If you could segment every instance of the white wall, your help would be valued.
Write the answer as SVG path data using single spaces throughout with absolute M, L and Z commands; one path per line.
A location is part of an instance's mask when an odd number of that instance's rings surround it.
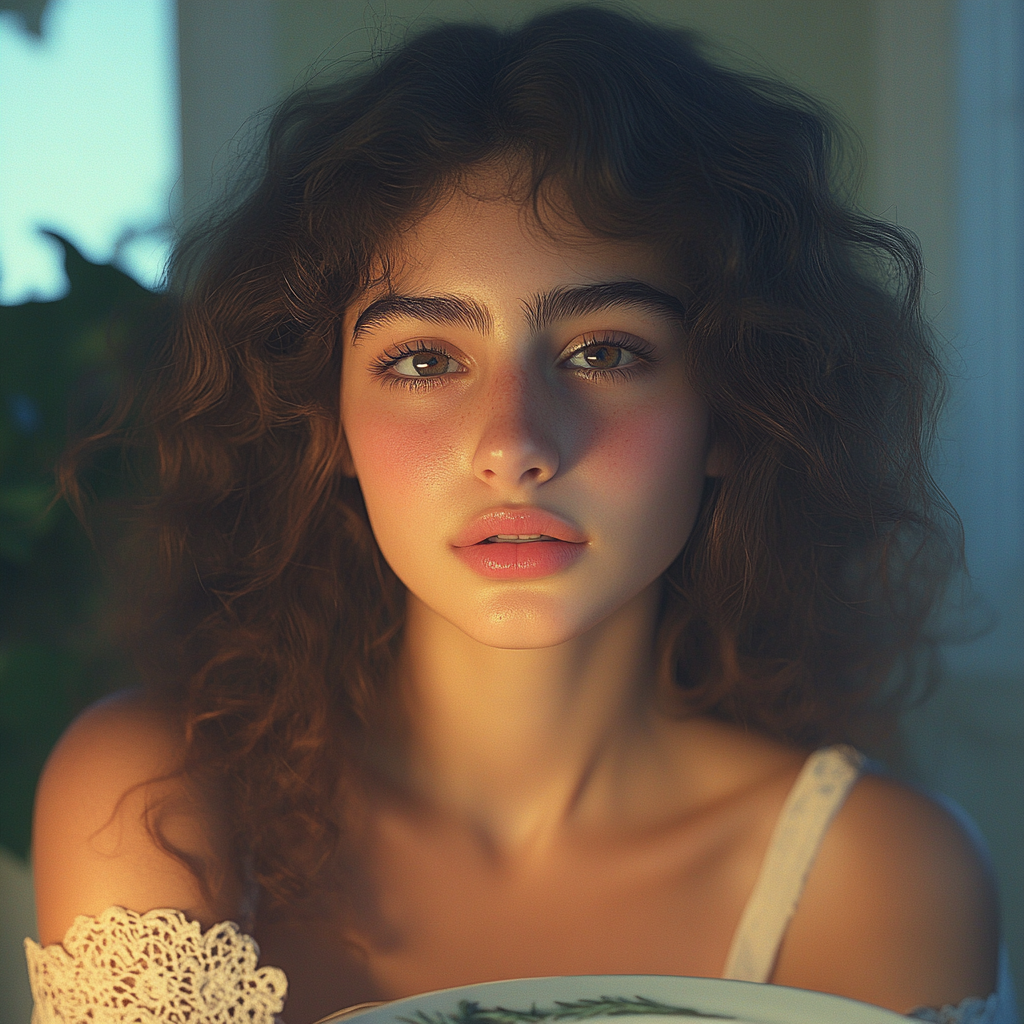
M 249 122 L 253 115 L 275 100 L 280 94 L 276 77 L 276 7 L 273 0 L 178 0 L 178 23 L 182 133 L 182 209 L 185 223 L 202 214 L 203 206 L 216 195 L 239 152 L 245 148 L 258 122 Z

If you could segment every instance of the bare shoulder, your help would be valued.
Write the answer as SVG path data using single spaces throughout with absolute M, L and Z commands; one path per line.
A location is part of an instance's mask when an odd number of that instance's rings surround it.
M 990 870 L 969 835 L 945 808 L 919 792 L 884 777 L 867 774 L 855 786 L 826 835 L 782 947 L 773 980 L 780 984 L 831 992 L 907 1012 L 917 1006 L 955 1004 L 969 996 L 986 996 L 995 988 L 998 939 L 997 897 Z
M 136 693 L 124 691 L 89 708 L 73 722 L 50 755 L 37 789 L 33 836 L 33 864 L 40 938 L 44 945 L 60 941 L 77 915 L 96 915 L 112 905 L 143 912 L 157 908 L 178 908 L 207 925 L 232 916 L 242 893 L 230 867 L 227 840 L 215 793 L 200 792 L 175 773 L 182 763 L 185 740 L 173 716 L 160 710 Z M 158 842 L 154 829 L 178 850 L 209 870 L 217 895 L 206 896 L 192 871 Z
M 683 719 L 676 727 L 676 740 L 684 767 L 690 777 L 697 778 L 705 799 L 710 800 L 732 793 L 763 791 L 765 787 L 778 789 L 780 806 L 808 756 L 806 749 L 730 723 L 702 717 Z M 768 808 L 764 814 L 769 831 L 774 823 L 777 809 Z

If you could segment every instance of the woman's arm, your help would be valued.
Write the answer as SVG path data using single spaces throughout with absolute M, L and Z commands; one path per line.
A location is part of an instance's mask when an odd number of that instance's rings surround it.
M 113 905 L 140 912 L 158 908 L 177 908 L 206 928 L 216 922 L 238 918 L 244 892 L 240 875 L 230 856 L 229 839 L 214 793 L 197 793 L 180 778 L 161 783 L 149 781 L 176 770 L 182 760 L 183 738 L 169 716 L 151 708 L 136 694 L 122 692 L 90 708 L 69 727 L 48 760 L 37 791 L 32 851 L 39 933 L 43 945 L 61 941 L 76 915 L 94 916 Z M 145 825 L 146 806 L 169 842 L 207 866 L 213 891 L 205 895 L 190 868 L 160 848 Z
M 921 794 L 887 779 L 870 775 L 859 781 L 827 834 L 783 944 L 772 980 L 777 984 L 825 991 L 881 1005 L 903 1013 L 920 1006 L 958 1005 L 966 996 L 986 997 L 995 988 L 999 932 L 997 895 L 990 871 L 967 834 L 945 809 Z

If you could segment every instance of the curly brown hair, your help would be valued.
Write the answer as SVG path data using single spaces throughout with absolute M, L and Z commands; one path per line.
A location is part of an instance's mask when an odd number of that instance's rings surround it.
M 452 23 L 419 34 L 351 78 L 299 90 L 276 111 L 255 178 L 234 203 L 181 243 L 172 266 L 169 329 L 143 341 L 119 408 L 63 465 L 65 494 L 77 501 L 75 474 L 90 451 L 111 440 L 126 445 L 151 490 L 138 515 L 129 637 L 145 677 L 184 716 L 192 771 L 214 771 L 231 786 L 236 846 L 249 857 L 261 887 L 278 901 L 295 900 L 340 844 L 338 787 L 369 769 L 401 726 L 389 702 L 403 621 L 404 590 L 379 553 L 356 482 L 341 472 L 345 449 L 339 414 L 342 311 L 387 270 L 389 244 L 474 167 L 506 161 L 539 219 L 552 205 L 597 236 L 644 242 L 674 259 L 685 304 L 691 376 L 733 458 L 728 475 L 708 483 L 698 522 L 684 550 L 665 574 L 658 646 L 662 678 L 688 713 L 713 714 L 804 745 L 857 736 L 864 725 L 888 720 L 929 648 L 928 621 L 959 551 L 957 523 L 929 474 L 925 459 L 943 389 L 943 375 L 920 311 L 921 259 L 906 233 L 857 212 L 839 173 L 841 129 L 826 109 L 787 85 L 710 64 L 691 35 L 602 8 L 581 6 L 544 13 L 512 31 Z

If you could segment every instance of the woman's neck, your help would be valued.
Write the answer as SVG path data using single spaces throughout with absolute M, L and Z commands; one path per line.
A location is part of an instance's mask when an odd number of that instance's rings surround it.
M 401 674 L 410 722 L 409 781 L 414 794 L 430 809 L 473 831 L 497 856 L 541 854 L 570 823 L 614 820 L 640 772 L 654 767 L 655 694 L 653 648 L 659 592 L 654 584 L 583 636 L 551 648 L 527 650 L 498 649 L 481 644 L 433 612 L 410 593 Z

